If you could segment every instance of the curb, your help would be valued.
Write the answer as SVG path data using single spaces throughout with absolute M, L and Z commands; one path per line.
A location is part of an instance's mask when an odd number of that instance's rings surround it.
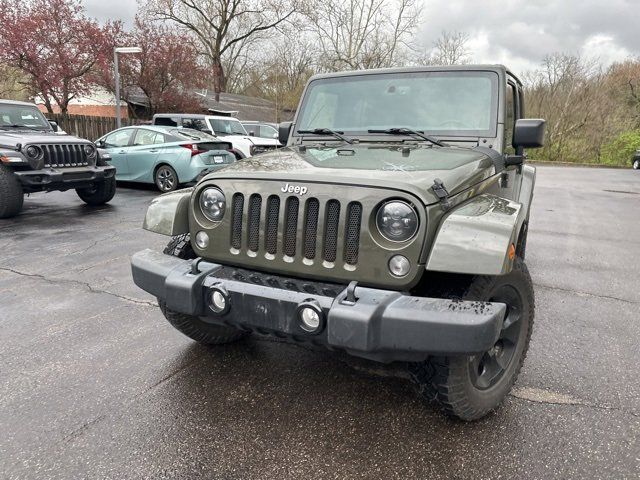
M 625 169 L 632 169 L 631 165 L 625 166 L 588 163 L 559 162 L 551 161 L 527 160 L 526 163 L 535 165 L 546 166 L 578 167 L 595 168 Z

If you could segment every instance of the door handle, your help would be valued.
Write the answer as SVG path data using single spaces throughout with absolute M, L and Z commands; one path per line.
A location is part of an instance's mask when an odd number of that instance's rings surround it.
M 117 153 L 119 154 L 124 154 L 127 152 L 124 150 L 122 150 Z
M 158 149 L 152 149 L 148 151 L 151 153 L 157 153 L 158 151 Z

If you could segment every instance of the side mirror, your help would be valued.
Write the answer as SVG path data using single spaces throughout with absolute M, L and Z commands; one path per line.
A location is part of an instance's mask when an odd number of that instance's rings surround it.
M 288 143 L 288 141 L 292 126 L 292 122 L 283 122 L 279 125 L 278 138 L 279 142 L 284 146 Z
M 513 145 L 515 149 L 530 148 L 538 148 L 544 146 L 544 135 L 546 122 L 542 119 L 520 119 L 516 121 L 513 136 Z
M 96 146 L 99 148 L 105 148 L 105 143 L 104 139 L 100 139 L 96 141 Z
M 249 136 L 255 136 L 255 132 L 254 131 L 250 131 L 248 132 Z
M 51 126 L 54 132 L 58 132 L 59 128 L 57 122 L 53 121 L 49 121 L 49 123 Z

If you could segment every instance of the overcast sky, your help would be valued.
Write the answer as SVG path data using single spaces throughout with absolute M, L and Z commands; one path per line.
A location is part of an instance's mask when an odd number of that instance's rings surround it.
M 579 53 L 591 57 L 597 57 L 605 64 L 632 56 L 640 56 L 640 0 L 423 0 L 422 25 L 416 39 L 426 46 L 430 46 L 443 30 L 465 32 L 471 36 L 470 44 L 473 60 L 477 62 L 502 63 L 519 72 L 537 67 L 546 54 L 557 52 Z M 131 24 L 137 8 L 135 0 L 84 0 L 88 15 L 99 19 L 116 18 Z

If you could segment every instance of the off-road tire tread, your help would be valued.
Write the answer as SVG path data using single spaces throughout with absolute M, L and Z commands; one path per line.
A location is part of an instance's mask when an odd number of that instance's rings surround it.
M 239 340 L 248 334 L 248 333 L 234 328 L 218 325 L 208 324 L 197 317 L 173 311 L 167 308 L 163 301 L 158 300 L 159 306 L 163 314 L 172 326 L 185 335 L 201 344 L 208 345 L 217 345 L 229 343 Z
M 167 308 L 163 301 L 157 300 L 162 312 L 171 325 L 179 331 L 190 338 L 202 344 L 209 345 L 216 345 L 228 343 L 239 340 L 248 334 L 235 328 L 218 325 L 209 324 L 197 317 L 173 311 Z M 173 237 L 163 251 L 165 254 L 174 256 L 185 260 L 194 259 L 197 257 L 190 243 L 190 234 L 186 233 Z
M 22 209 L 24 201 L 24 193 L 21 185 L 11 169 L 3 165 L 0 165 L 0 218 L 9 218 L 18 214 Z
M 197 256 L 191 245 L 189 233 L 173 236 L 171 240 L 167 245 L 162 253 L 184 259 L 195 259 Z
M 95 192 L 87 192 L 86 189 L 80 188 L 76 189 L 76 192 L 80 199 L 89 205 L 94 206 L 99 206 L 107 203 L 115 197 L 116 189 L 116 180 L 114 176 L 106 179 L 98 184 Z
M 409 373 L 418 387 L 420 396 L 427 401 L 436 402 L 446 415 L 466 421 L 471 421 L 479 419 L 496 409 L 503 403 L 504 399 L 492 408 L 486 409 L 480 409 L 471 404 L 464 391 L 463 383 L 466 379 L 467 367 L 453 357 L 434 356 L 423 362 L 409 364 Z M 527 354 L 534 323 L 534 301 L 533 285 L 526 265 L 520 258 L 516 257 L 513 268 L 523 273 L 526 281 L 527 294 L 531 300 L 528 313 L 530 318 L 523 351 L 514 373 L 509 380 L 507 391 L 511 390 L 517 379 Z M 493 276 L 478 276 L 471 283 L 463 298 L 474 299 L 481 298 L 482 294 L 493 286 Z

